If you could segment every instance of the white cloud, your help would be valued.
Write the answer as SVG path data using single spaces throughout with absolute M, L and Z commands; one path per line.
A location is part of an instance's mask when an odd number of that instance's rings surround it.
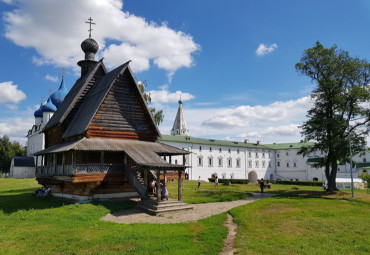
M 278 101 L 266 106 L 256 105 L 258 106 L 241 106 L 224 110 L 206 119 L 202 124 L 206 126 L 212 126 L 220 128 L 228 128 L 237 126 L 242 127 L 249 126 L 255 122 L 264 123 L 268 123 L 282 121 L 285 119 L 293 119 L 297 116 L 304 116 L 307 111 L 311 105 L 312 101 L 310 97 L 304 97 L 296 100 L 292 100 L 284 102 Z
M 17 103 L 26 98 L 26 95 L 22 91 L 17 89 L 18 85 L 14 85 L 11 80 L 8 82 L 4 82 L 0 83 L 0 104 L 3 103 Z
M 278 47 L 276 43 L 274 43 L 269 46 L 267 46 L 267 44 L 260 43 L 256 51 L 257 56 L 263 56 L 267 54 L 272 52 Z
M 311 108 L 312 104 L 310 97 L 304 97 L 296 100 L 274 102 L 272 104 L 265 106 L 260 105 L 256 106 L 250 106 L 246 105 L 232 108 L 190 108 L 187 104 L 183 104 L 185 118 L 191 136 L 218 139 L 226 139 L 241 141 L 248 138 L 252 143 L 259 140 L 263 143 L 284 142 L 296 142 L 302 139 L 299 126 L 306 120 L 306 116 L 307 110 Z M 165 105 L 163 109 L 165 117 L 164 121 L 160 127 L 162 134 L 169 134 L 173 124 L 178 106 L 172 105 Z
M 191 36 L 180 31 L 176 31 L 168 27 L 166 23 L 158 24 L 122 10 L 123 5 L 122 0 L 81 0 L 77 1 L 71 0 L 51 0 L 47 1 L 41 0 L 17 0 L 17 9 L 4 13 L 3 19 L 5 24 L 5 36 L 18 45 L 24 47 L 33 47 L 39 55 L 33 57 L 33 62 L 38 65 L 49 64 L 59 66 L 77 68 L 76 62 L 84 58 L 80 45 L 83 40 L 88 36 L 88 26 L 85 22 L 89 16 L 89 9 L 96 24 L 93 28 L 92 37 L 99 43 L 100 47 L 97 58 L 104 57 L 108 68 L 116 67 L 127 61 L 132 60 L 131 66 L 135 72 L 149 70 L 151 63 L 162 69 L 166 70 L 170 79 L 178 69 L 194 65 L 192 54 L 200 49 L 199 45 L 194 42 Z
M 179 101 L 180 97 L 183 102 L 190 100 L 194 98 L 194 95 L 193 95 L 189 93 L 180 91 L 172 92 L 172 93 L 168 91 L 168 87 L 163 85 L 162 90 L 152 90 L 147 92 L 151 94 L 152 103 L 175 103 Z
M 28 131 L 32 126 L 34 123 L 34 118 L 29 116 L 32 116 L 32 113 L 29 113 L 29 115 L 24 115 L 28 117 L 23 117 L 8 118 L 0 119 L 0 136 L 4 136 L 5 135 L 9 136 L 12 141 L 17 141 L 21 143 L 23 145 L 25 145 L 27 140 L 26 136 Z
M 54 83 L 58 81 L 58 77 L 56 76 L 52 76 L 48 74 L 46 76 L 45 74 L 45 79 L 50 81 L 54 82 Z

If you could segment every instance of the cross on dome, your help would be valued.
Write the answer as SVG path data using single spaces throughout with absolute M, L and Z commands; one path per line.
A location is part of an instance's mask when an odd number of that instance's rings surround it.
M 89 31 L 88 29 L 89 33 L 89 38 L 91 38 L 91 31 L 93 30 L 91 26 L 91 25 L 95 25 L 97 24 L 92 22 L 93 20 L 91 17 L 87 20 L 89 21 L 84 22 L 89 24 Z

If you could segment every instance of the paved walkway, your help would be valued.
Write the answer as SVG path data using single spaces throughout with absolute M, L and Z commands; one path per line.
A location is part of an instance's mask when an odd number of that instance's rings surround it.
M 132 209 L 121 211 L 111 214 L 109 214 L 101 218 L 101 220 L 108 221 L 125 224 L 144 223 L 152 223 L 161 224 L 176 223 L 196 221 L 200 219 L 206 218 L 216 214 L 222 213 L 227 211 L 233 208 L 253 202 L 258 200 L 262 198 L 274 196 L 277 194 L 265 193 L 263 197 L 260 193 L 252 193 L 253 196 L 241 200 L 225 202 L 220 202 L 200 204 L 191 204 L 194 208 L 190 210 L 174 212 L 169 212 L 155 216 L 150 215 L 143 212 L 137 209 Z

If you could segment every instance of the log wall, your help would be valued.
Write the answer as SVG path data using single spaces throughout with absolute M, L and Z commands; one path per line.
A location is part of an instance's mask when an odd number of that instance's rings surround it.
M 157 137 L 156 130 L 145 104 L 142 101 L 140 93 L 137 88 L 128 71 L 127 71 L 119 77 L 114 84 L 99 108 L 88 128 L 86 136 L 89 138 L 102 138 L 125 139 L 136 140 L 155 141 Z

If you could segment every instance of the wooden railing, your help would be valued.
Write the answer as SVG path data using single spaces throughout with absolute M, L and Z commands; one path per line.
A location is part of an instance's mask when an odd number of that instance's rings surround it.
M 44 166 L 38 166 L 36 169 L 36 177 L 59 176 L 67 176 L 83 174 L 106 173 L 117 173 L 124 172 L 124 165 L 104 164 L 77 164 L 73 166 L 71 165 Z

